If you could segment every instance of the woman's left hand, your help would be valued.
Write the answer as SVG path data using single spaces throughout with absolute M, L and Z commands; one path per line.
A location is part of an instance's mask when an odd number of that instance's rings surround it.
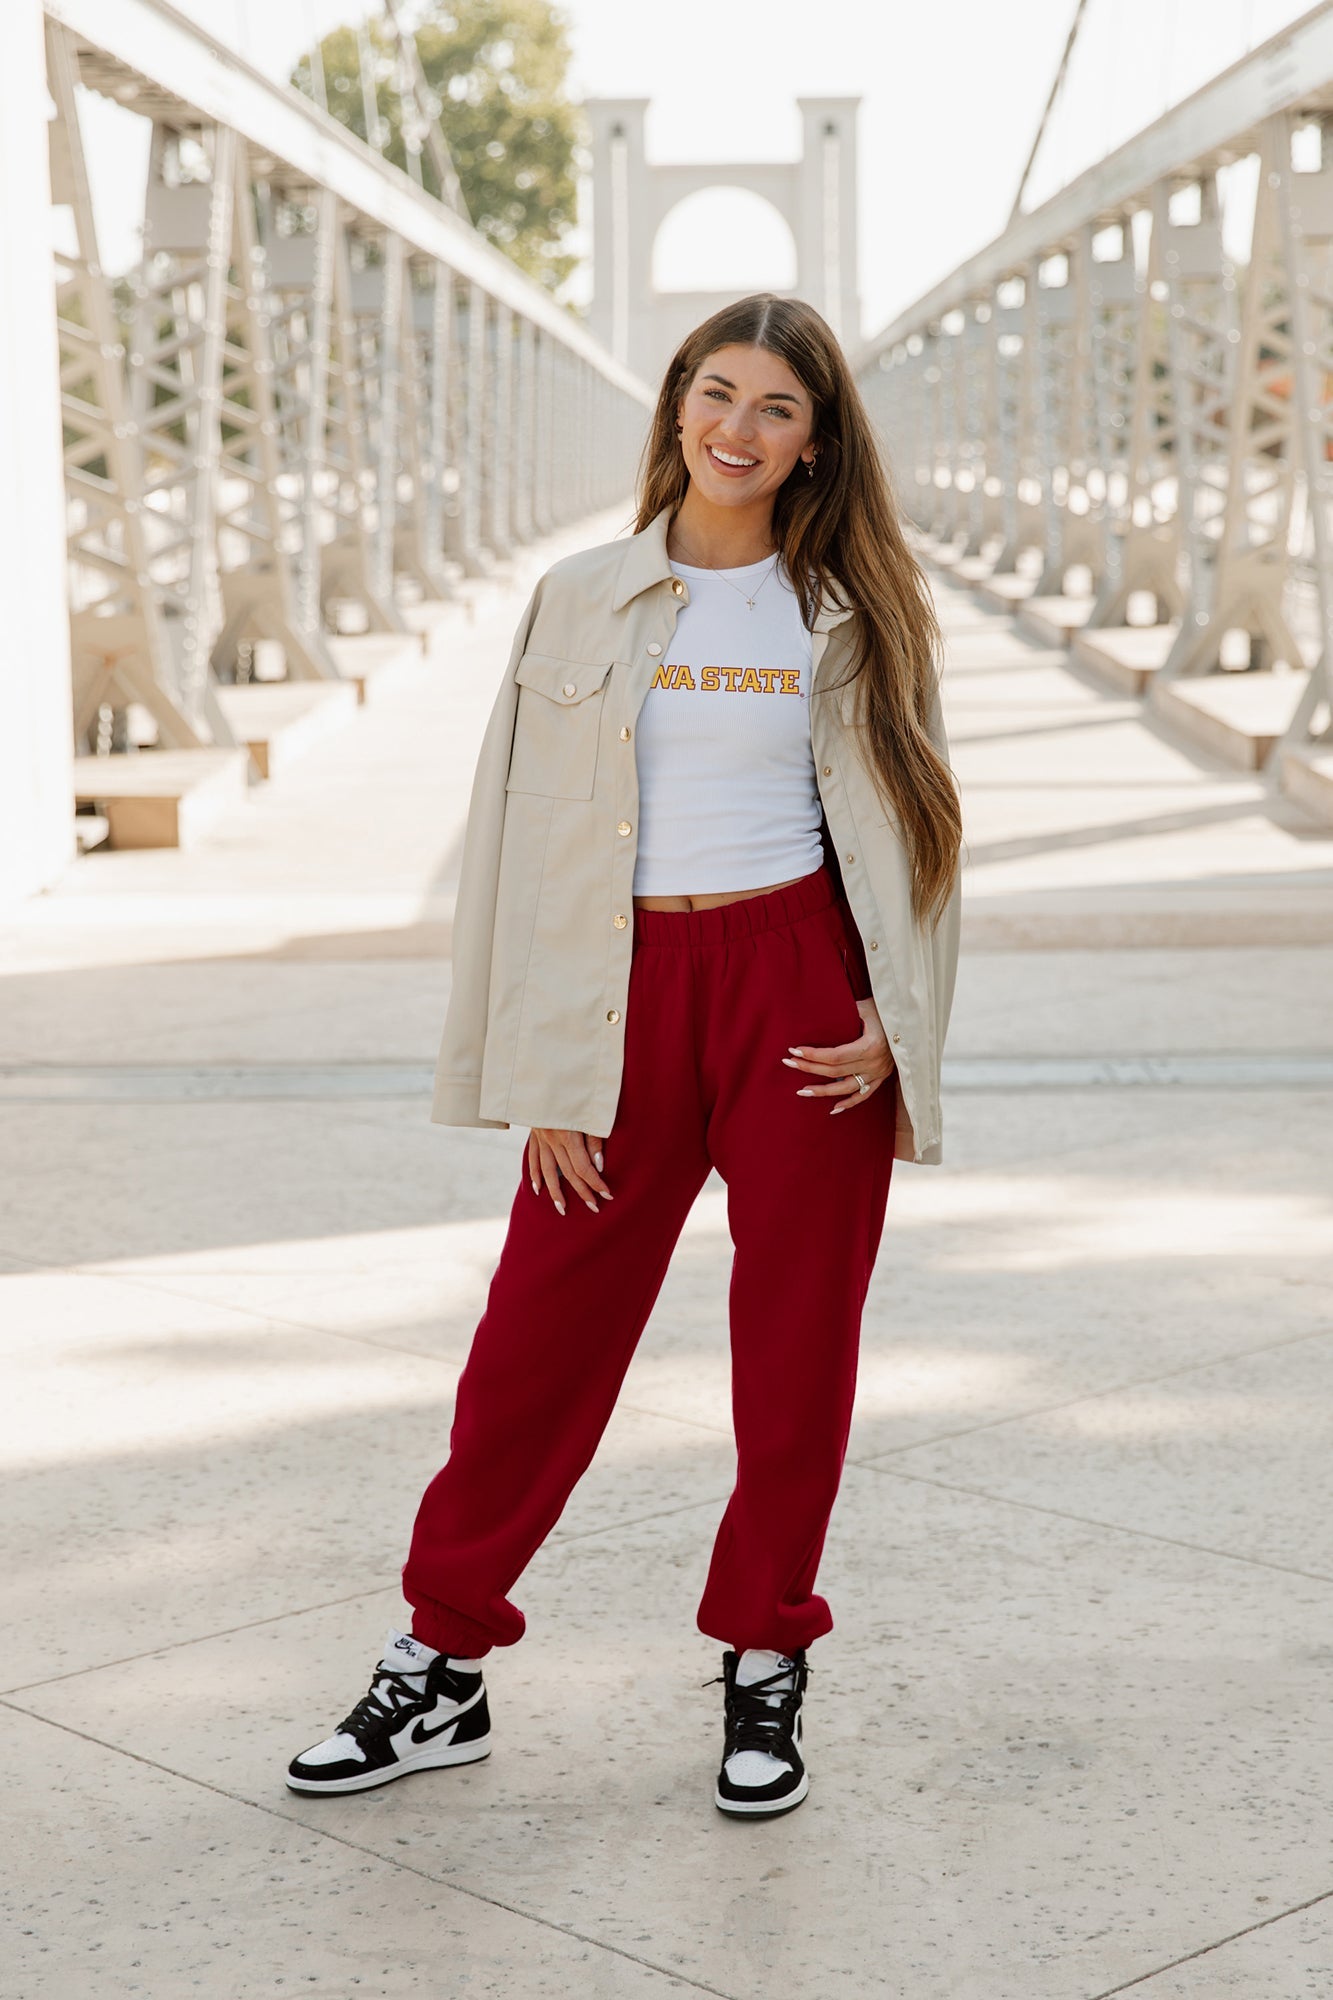
M 785 1064 L 818 1079 L 834 1079 L 803 1085 L 796 1094 L 804 1096 L 835 1096 L 844 1100 L 833 1107 L 833 1116 L 867 1101 L 894 1070 L 895 1066 L 874 1000 L 869 998 L 855 1002 L 864 1024 L 864 1034 L 855 1041 L 833 1047 L 821 1048 L 807 1045 L 792 1049 L 782 1059 Z M 863 1090 L 855 1077 L 863 1078 L 867 1087 Z

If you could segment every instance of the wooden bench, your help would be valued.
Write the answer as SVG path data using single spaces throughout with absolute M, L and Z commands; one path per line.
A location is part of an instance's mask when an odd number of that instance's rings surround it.
M 1149 705 L 1167 724 L 1234 767 L 1250 771 L 1261 769 L 1287 730 L 1306 685 L 1307 674 L 1301 670 L 1284 673 L 1221 673 L 1199 678 L 1155 683 L 1150 690 Z
M 1035 591 L 1036 579 L 1029 575 L 1008 572 L 997 576 L 992 576 L 975 587 L 978 598 L 990 609 L 1013 614 Z
M 352 688 L 356 703 L 364 704 L 375 695 L 415 675 L 422 667 L 427 636 L 417 631 L 406 633 L 372 633 L 330 636 L 327 643 L 346 684 Z
M 194 846 L 226 812 L 245 801 L 248 785 L 246 752 L 238 748 L 204 748 L 79 757 L 74 760 L 74 789 L 76 804 L 92 804 L 108 825 L 108 846 L 121 849 Z
M 1294 747 L 1282 753 L 1279 780 L 1281 790 L 1326 824 L 1333 825 L 1333 746 L 1312 746 Z
M 1177 622 L 1167 624 L 1135 627 L 1113 627 L 1075 633 L 1072 646 L 1073 658 L 1106 684 L 1120 692 L 1138 696 L 1145 694 L 1166 661 L 1179 629 Z
M 1093 602 L 1092 596 L 1071 597 L 1060 595 L 1037 596 L 1030 594 L 1015 604 L 1017 626 L 1020 631 L 1046 645 L 1069 646 L 1073 636 L 1086 622 L 1091 613 Z
M 352 719 L 359 698 L 354 684 L 323 681 L 254 682 L 218 688 L 218 701 L 226 721 L 238 741 L 246 746 L 258 776 L 266 780 L 274 777 L 323 738 Z
M 75 839 L 77 850 L 80 855 L 88 853 L 105 844 L 109 844 L 110 828 L 106 817 L 99 813 L 75 812 Z

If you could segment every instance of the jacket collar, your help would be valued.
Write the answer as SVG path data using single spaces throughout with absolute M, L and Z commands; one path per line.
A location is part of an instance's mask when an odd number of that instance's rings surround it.
M 664 509 L 642 530 L 628 540 L 620 568 L 613 605 L 615 611 L 620 611 L 635 597 L 656 583 L 671 580 L 672 574 L 666 548 L 671 511 Z
M 634 598 L 657 583 L 670 581 L 673 575 L 667 552 L 667 535 L 672 511 L 668 508 L 662 510 L 646 527 L 628 540 L 620 568 L 613 605 L 615 611 L 620 611 Z M 841 606 L 826 596 L 819 606 L 812 629 L 816 632 L 825 632 L 852 616 L 850 608 Z

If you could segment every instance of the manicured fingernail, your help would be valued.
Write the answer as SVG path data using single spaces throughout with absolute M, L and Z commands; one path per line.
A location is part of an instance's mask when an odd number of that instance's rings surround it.
M 789 1047 L 788 1054 L 796 1056 L 801 1056 L 803 1053 L 803 1049 L 799 1047 Z
M 602 1198 L 609 1200 L 614 1198 L 612 1192 L 608 1189 L 601 1190 Z
M 604 1169 L 604 1158 L 602 1153 L 599 1151 L 593 1154 L 594 1165 L 600 1174 Z
M 554 1204 L 558 1213 L 563 1217 L 566 1212 L 565 1203 L 558 1201 Z
M 534 1179 L 531 1184 L 534 1194 L 540 1194 L 539 1182 Z
M 809 1087 L 804 1087 L 795 1094 L 808 1097 L 815 1094 L 813 1088 Z
M 795 1067 L 799 1068 L 799 1063 L 790 1057 L 785 1057 L 781 1059 L 784 1065 L 790 1067 Z

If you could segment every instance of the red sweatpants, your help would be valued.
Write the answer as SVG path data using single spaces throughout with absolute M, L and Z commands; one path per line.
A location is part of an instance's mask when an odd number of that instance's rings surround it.
M 729 1302 L 737 1479 L 718 1532 L 698 1617 L 701 1631 L 729 1646 L 794 1651 L 831 1629 L 831 1613 L 813 1585 L 842 1469 L 854 1397 L 860 1317 L 882 1230 L 893 1157 L 896 1082 L 891 1078 L 866 1102 L 833 1117 L 834 1098 L 799 1098 L 806 1075 L 781 1063 L 791 1044 L 838 1045 L 863 1032 L 854 1000 L 860 941 L 823 868 L 790 887 L 705 912 L 635 912 L 622 1090 L 605 1150 L 605 1177 L 615 1197 L 595 1214 L 571 1193 L 563 1218 L 522 1170 L 504 1247 L 458 1388 L 449 1460 L 422 1497 L 403 1579 L 416 1637 L 455 1656 L 478 1656 L 521 1637 L 526 1621 L 507 1595 L 556 1522 L 600 1440 L 686 1217 L 713 1165 L 725 1181 L 734 1250 Z

